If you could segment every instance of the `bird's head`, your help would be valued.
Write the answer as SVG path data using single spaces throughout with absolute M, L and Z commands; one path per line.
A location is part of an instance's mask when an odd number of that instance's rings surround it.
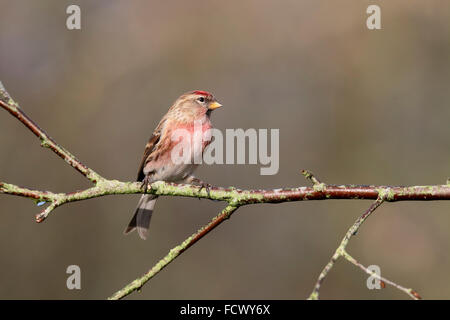
M 212 111 L 222 106 L 214 97 L 211 93 L 204 91 L 199 90 L 195 90 L 184 94 L 177 99 L 172 107 L 172 112 L 181 113 L 187 116 L 192 116 L 194 117 L 202 115 L 210 115 Z
M 187 96 L 191 101 L 205 108 L 209 111 L 219 108 L 222 106 L 214 97 L 212 94 L 206 91 L 197 90 L 188 93 Z

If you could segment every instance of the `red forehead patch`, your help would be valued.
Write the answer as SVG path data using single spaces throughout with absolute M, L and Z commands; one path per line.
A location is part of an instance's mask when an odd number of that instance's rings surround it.
M 212 96 L 212 94 L 206 91 L 196 90 L 195 92 L 194 90 L 194 94 L 205 96 Z

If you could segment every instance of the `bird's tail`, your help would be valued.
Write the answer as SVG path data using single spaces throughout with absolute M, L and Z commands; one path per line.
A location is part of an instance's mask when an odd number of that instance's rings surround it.
M 147 235 L 153 210 L 157 199 L 157 196 L 149 194 L 145 194 L 141 196 L 139 201 L 134 215 L 126 229 L 125 228 L 124 234 L 127 234 L 131 232 L 136 228 L 140 237 L 145 240 L 147 237 Z

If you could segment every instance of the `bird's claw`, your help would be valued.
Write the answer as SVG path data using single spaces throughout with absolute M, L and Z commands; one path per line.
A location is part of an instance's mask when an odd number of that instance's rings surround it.
M 142 181 L 141 188 L 145 191 L 147 191 L 148 187 L 150 183 L 150 177 L 147 175 Z
M 208 195 L 209 198 L 210 196 L 210 189 L 212 186 L 212 185 L 208 183 L 202 182 L 200 188 L 198 192 L 200 194 L 203 189 L 205 189 Z M 201 199 L 199 196 L 198 199 Z

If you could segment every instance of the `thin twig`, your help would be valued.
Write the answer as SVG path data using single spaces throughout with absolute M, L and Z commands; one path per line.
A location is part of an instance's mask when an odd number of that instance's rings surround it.
M 318 185 L 322 183 L 309 171 L 304 169 L 302 171 L 301 169 L 301 174 L 308 180 L 310 180 L 313 184 L 314 185 Z
M 360 263 L 346 252 L 346 250 L 342 250 L 342 251 L 341 255 L 348 261 L 356 266 L 361 269 L 368 274 L 373 277 L 384 283 L 386 283 L 394 287 L 410 296 L 412 299 L 416 300 L 420 300 L 421 298 L 419 294 L 414 290 L 410 288 L 406 288 L 396 283 L 381 276 L 367 268 Z

